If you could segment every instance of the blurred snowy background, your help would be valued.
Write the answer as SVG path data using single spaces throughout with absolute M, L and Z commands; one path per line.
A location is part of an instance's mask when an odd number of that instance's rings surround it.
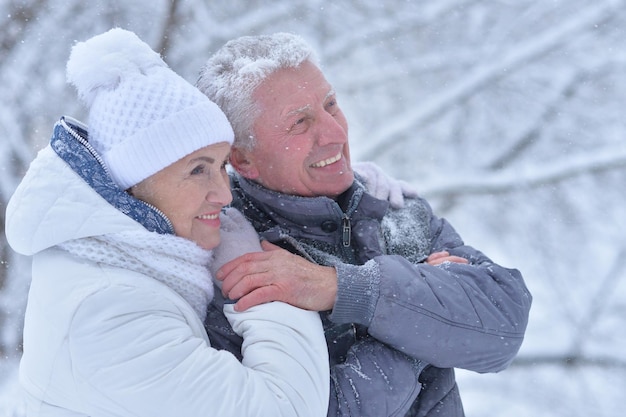
M 65 81 L 65 64 L 72 44 L 117 26 L 132 30 L 164 56 L 169 65 L 192 83 L 205 59 L 228 39 L 242 35 L 292 30 L 315 45 L 350 123 L 353 160 L 374 160 L 392 175 L 413 183 L 431 202 L 437 214 L 449 219 L 466 241 L 506 266 L 516 267 L 523 271 L 534 298 L 530 327 L 518 358 L 508 370 L 492 376 L 458 371 L 467 417 L 586 416 L 602 417 L 623 416 L 623 396 L 626 389 L 626 117 L 626 1 L 616 0 L 429 0 L 350 0 L 331 2 L 316 0 L 244 1 L 239 0 L 137 1 L 0 0 L 0 230 L 3 230 L 6 203 L 36 152 L 46 144 L 53 124 L 63 113 L 86 121 L 86 114 Z M 16 377 L 24 307 L 29 281 L 29 262 L 9 250 L 2 232 L 0 244 L 0 417 L 23 417 Z

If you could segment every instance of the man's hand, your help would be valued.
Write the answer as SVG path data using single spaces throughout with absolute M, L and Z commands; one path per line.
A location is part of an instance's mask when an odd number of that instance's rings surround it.
M 434 266 L 439 265 L 446 262 L 459 263 L 464 263 L 466 264 L 470 262 L 466 259 L 458 256 L 452 256 L 446 251 L 442 251 L 440 252 L 436 252 L 429 255 L 425 262 L 430 265 Z
M 332 309 L 335 301 L 337 290 L 337 274 L 334 268 L 314 264 L 299 256 L 293 254 L 267 241 L 261 243 L 264 252 L 247 253 L 223 265 L 216 273 L 216 278 L 222 282 L 222 294 L 231 299 L 238 299 L 235 307 L 235 311 L 243 311 L 253 306 L 272 301 L 282 301 L 301 308 L 314 311 L 323 311 Z

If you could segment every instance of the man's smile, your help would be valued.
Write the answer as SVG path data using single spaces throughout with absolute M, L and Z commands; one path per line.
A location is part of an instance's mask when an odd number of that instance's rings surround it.
M 318 162 L 313 164 L 311 164 L 311 167 L 317 168 L 321 168 L 334 163 L 338 161 L 342 158 L 342 156 L 341 152 L 336 155 L 332 157 Z

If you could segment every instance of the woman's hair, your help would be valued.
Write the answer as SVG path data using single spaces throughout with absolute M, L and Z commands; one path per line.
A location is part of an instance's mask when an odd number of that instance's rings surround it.
M 252 97 L 254 91 L 266 78 L 279 69 L 294 68 L 307 61 L 319 67 L 317 56 L 311 46 L 299 36 L 288 33 L 276 33 L 271 35 L 247 36 L 234 39 L 228 42 L 211 57 L 202 68 L 196 85 L 205 95 L 219 106 L 229 119 L 235 134 L 234 146 L 250 150 L 254 145 L 253 124 L 259 112 Z

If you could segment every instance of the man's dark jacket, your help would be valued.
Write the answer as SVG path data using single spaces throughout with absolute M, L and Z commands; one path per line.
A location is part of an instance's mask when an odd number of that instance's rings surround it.
M 466 245 L 448 222 L 433 215 L 431 208 L 423 198 L 407 199 L 403 209 L 392 209 L 387 202 L 370 196 L 358 180 L 336 201 L 325 197 L 308 198 L 273 192 L 237 175 L 232 175 L 233 206 L 242 211 L 263 238 L 319 264 L 336 267 L 338 277 L 338 294 L 333 310 L 321 313 L 328 343 L 331 363 L 331 394 L 328 416 L 435 416 L 458 417 L 464 415 L 453 368 L 457 367 L 478 372 L 497 372 L 508 366 L 520 348 L 528 321 L 531 299 L 520 272 L 497 265 L 479 251 Z M 218 296 L 209 308 L 206 325 L 212 345 L 239 354 L 242 341 L 231 330 L 221 311 L 224 300 Z M 450 263 L 434 266 L 423 263 L 429 253 L 444 251 L 469 260 L 469 264 Z

